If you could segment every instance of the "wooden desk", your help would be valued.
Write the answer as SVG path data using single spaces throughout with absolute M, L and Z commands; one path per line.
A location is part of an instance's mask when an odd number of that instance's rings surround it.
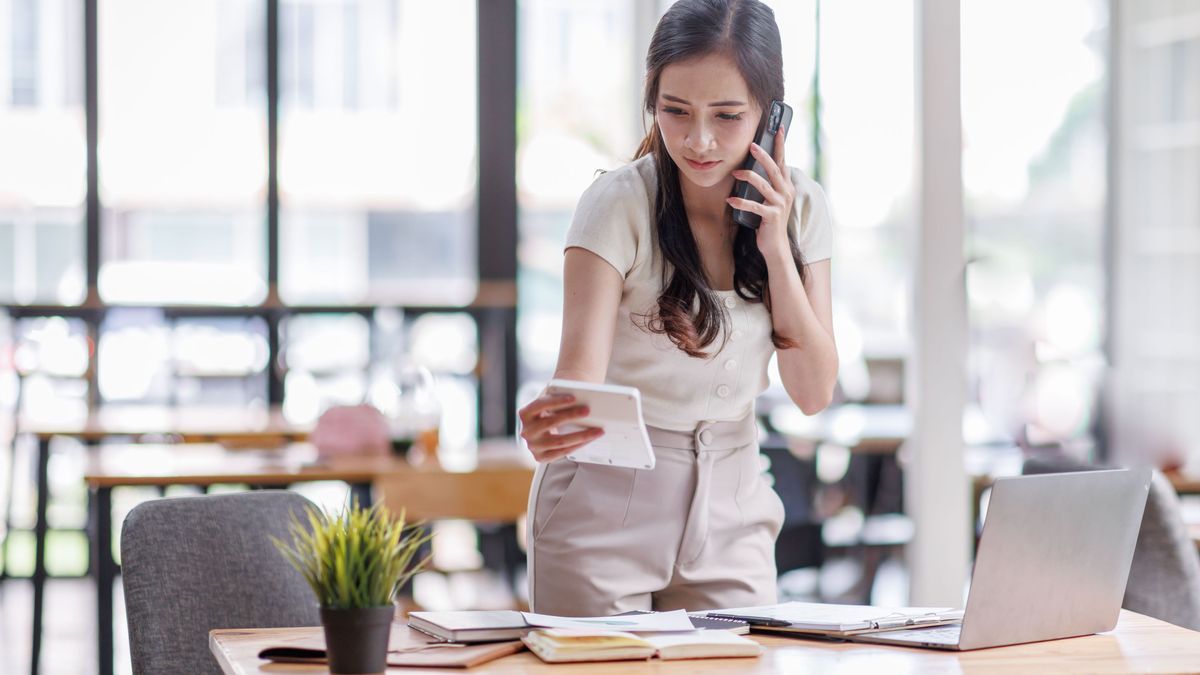
M 274 445 L 306 439 L 312 428 L 312 424 L 294 424 L 286 420 L 278 406 L 257 408 L 226 406 L 154 406 L 108 405 L 77 415 L 57 415 L 52 418 L 22 416 L 17 419 L 16 433 L 35 436 L 38 442 L 35 466 L 36 499 L 35 562 L 32 579 L 34 588 L 32 642 L 32 663 L 37 664 L 40 654 L 46 573 L 45 564 L 46 514 L 48 498 L 48 469 L 51 440 L 57 436 L 71 437 L 93 444 L 115 437 L 170 439 L 180 442 L 226 442 L 243 445 L 256 443 Z M 101 675 L 111 672 L 111 652 L 108 659 L 101 661 Z M 96 569 L 98 563 L 94 558 L 91 565 Z
M 414 485 L 436 486 L 433 492 L 392 493 L 389 508 L 406 507 L 410 520 L 456 517 L 503 520 L 523 514 L 534 469 L 522 464 L 514 465 L 510 455 L 490 462 L 485 455 L 479 467 L 469 472 L 451 472 L 434 465 L 415 467 L 396 456 L 346 456 L 318 462 L 316 450 L 310 443 L 296 443 L 272 451 L 231 450 L 215 444 L 159 445 L 144 444 L 108 445 L 90 450 L 85 479 L 91 491 L 93 527 L 91 531 L 93 571 L 97 581 L 98 643 L 101 673 L 112 672 L 112 590 L 117 568 L 112 556 L 111 490 L 116 487 L 139 485 L 165 486 L 176 485 L 205 486 L 220 483 L 246 483 L 256 487 L 282 487 L 304 481 L 338 480 L 357 485 L 369 485 L 377 481 L 389 486 Z M 456 496 L 473 495 L 473 499 L 463 501 L 469 507 L 488 504 L 487 510 L 454 511 L 452 505 Z
M 960 673 L 965 672 L 1136 672 L 1155 671 L 1194 672 L 1200 662 L 1200 633 L 1124 610 L 1115 631 L 1106 634 L 957 653 L 913 648 L 861 645 L 758 635 L 752 636 L 768 648 L 759 659 L 732 659 L 604 662 L 589 664 L 553 665 L 544 663 L 527 651 L 472 668 L 470 672 L 485 675 L 564 672 L 609 673 L 745 673 L 790 675 L 794 673 L 876 672 Z M 305 628 L 218 630 L 210 632 L 209 647 L 227 675 L 258 673 L 328 673 L 321 666 L 272 664 L 256 657 L 262 648 L 295 638 L 320 634 L 321 628 Z M 391 668 L 388 673 L 445 673 L 436 669 Z

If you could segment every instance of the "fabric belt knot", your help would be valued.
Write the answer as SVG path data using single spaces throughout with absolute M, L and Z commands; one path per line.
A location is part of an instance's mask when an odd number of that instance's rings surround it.
M 758 429 L 753 414 L 749 414 L 742 419 L 733 421 L 705 421 L 700 423 L 691 431 L 666 430 L 648 426 L 648 432 L 653 446 L 692 451 L 695 456 L 696 484 L 677 560 L 678 565 L 685 566 L 698 560 L 708 536 L 709 524 L 709 494 L 716 451 L 735 449 L 756 442 Z

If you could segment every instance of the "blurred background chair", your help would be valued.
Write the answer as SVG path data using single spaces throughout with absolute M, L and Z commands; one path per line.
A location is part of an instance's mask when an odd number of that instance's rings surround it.
M 289 565 L 269 538 L 287 539 L 292 514 L 300 515 L 313 504 L 301 495 L 283 491 L 260 491 L 247 493 L 156 500 L 139 504 L 125 519 L 121 539 L 123 579 L 133 672 L 140 673 L 222 673 L 207 645 L 209 630 L 217 628 L 319 626 L 318 603 L 300 573 Z
M 1195 630 L 1200 630 L 1200 554 L 1187 533 L 1181 514 L 1180 499 L 1170 482 L 1158 471 L 1154 471 L 1123 602 L 1124 608 Z M 1023 474 L 1034 474 L 1103 469 L 1108 467 L 1087 464 L 1065 454 L 1027 459 L 1023 467 Z

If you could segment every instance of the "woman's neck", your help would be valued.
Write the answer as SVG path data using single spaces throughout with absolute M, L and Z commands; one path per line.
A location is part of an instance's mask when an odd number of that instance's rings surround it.
M 725 210 L 727 206 L 726 200 L 732 192 L 735 180 L 731 174 L 720 182 L 710 187 L 702 187 L 693 183 L 685 177 L 681 175 L 679 180 L 685 209 L 691 219 L 706 223 L 723 223 Z

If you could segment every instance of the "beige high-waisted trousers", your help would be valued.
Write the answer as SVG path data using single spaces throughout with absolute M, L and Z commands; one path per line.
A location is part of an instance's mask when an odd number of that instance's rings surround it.
M 538 467 L 532 484 L 527 529 L 530 604 L 535 612 L 569 616 L 601 616 L 633 610 L 700 610 L 776 603 L 775 541 L 783 522 L 783 504 L 760 470 L 756 425 L 752 416 L 737 422 L 703 422 L 690 432 L 649 428 L 657 466 L 650 471 L 558 460 Z

